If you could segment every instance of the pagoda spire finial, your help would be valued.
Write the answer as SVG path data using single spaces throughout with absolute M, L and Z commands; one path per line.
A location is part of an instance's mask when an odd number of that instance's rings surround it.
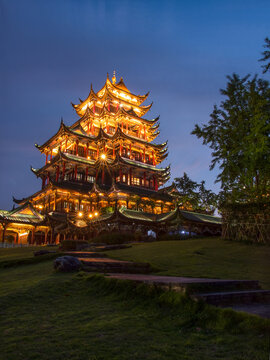
M 116 82 L 116 71 L 114 70 L 113 72 L 112 83 L 115 84 Z

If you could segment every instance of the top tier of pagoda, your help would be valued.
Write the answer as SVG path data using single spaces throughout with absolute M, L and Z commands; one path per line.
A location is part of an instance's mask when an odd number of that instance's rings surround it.
M 92 84 L 88 97 L 84 101 L 80 100 L 80 104 L 76 105 L 72 104 L 74 108 L 79 116 L 83 116 L 88 108 L 92 110 L 93 113 L 101 113 L 105 106 L 110 112 L 112 107 L 115 113 L 121 106 L 126 112 L 132 112 L 136 116 L 140 117 L 146 114 L 147 111 L 151 108 L 152 104 L 145 106 L 140 105 L 148 98 L 149 92 L 144 95 L 136 95 L 130 92 L 126 86 L 124 82 L 122 76 L 119 82 L 116 83 L 116 78 L 115 72 L 111 82 L 107 73 L 107 78 L 104 86 L 96 93 L 93 91 Z

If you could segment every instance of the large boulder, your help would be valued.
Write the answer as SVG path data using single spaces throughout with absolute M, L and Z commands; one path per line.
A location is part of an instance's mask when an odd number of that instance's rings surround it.
M 54 269 L 58 271 L 65 272 L 77 271 L 81 269 L 81 263 L 76 257 L 70 256 L 63 256 L 55 259 L 54 264 Z

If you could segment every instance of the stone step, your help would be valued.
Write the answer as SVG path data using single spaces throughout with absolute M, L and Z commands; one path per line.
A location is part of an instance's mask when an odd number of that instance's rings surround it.
M 132 280 L 138 282 L 142 282 L 158 286 L 166 290 L 171 290 L 179 292 L 189 293 L 189 294 L 202 292 L 207 293 L 230 291 L 243 290 L 255 290 L 260 289 L 259 282 L 255 280 L 228 280 L 218 279 L 196 278 L 178 277 L 170 276 L 148 275 L 145 276 L 140 274 L 112 274 L 111 277 L 121 279 L 125 279 Z
M 270 290 L 248 290 L 250 291 L 244 290 L 246 291 L 236 291 L 224 292 L 202 293 L 194 293 L 192 296 L 193 299 L 197 300 L 201 299 L 210 304 L 218 306 L 223 306 L 237 304 L 242 304 L 263 303 L 270 304 Z
M 72 256 L 79 258 L 102 258 L 106 257 L 106 255 L 100 252 L 80 251 L 68 251 L 64 252 L 65 255 Z
M 77 258 L 82 262 L 84 270 L 92 272 L 113 273 L 140 273 L 147 274 L 152 271 L 151 265 L 147 263 L 138 263 L 126 261 L 122 261 L 106 258 Z

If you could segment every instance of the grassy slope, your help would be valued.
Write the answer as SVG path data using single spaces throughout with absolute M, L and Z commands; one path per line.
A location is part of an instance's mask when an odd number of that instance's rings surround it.
M 197 239 L 178 241 L 157 242 L 133 245 L 132 248 L 107 252 L 110 257 L 126 260 L 148 262 L 162 271 L 158 274 L 167 275 L 216 278 L 259 280 L 263 288 L 270 289 L 270 273 L 269 269 L 270 247 L 249 245 L 233 242 L 221 240 L 220 238 L 208 238 L 204 239 Z
M 97 282 L 88 277 L 69 274 L 53 273 L 51 261 L 0 270 L 0 333 L 4 335 L 0 344 L 0 359 L 11 360 L 62 360 L 141 359 L 167 359 L 212 360 L 216 359 L 245 360 L 266 360 L 268 356 L 267 337 L 260 331 L 245 331 L 245 325 L 241 331 L 233 327 L 226 330 L 204 327 L 191 320 L 187 309 L 157 303 L 152 296 L 123 295 L 123 289 L 106 289 L 102 280 Z M 197 312 L 198 319 L 202 316 Z
M 0 263 L 9 260 L 16 260 L 29 258 L 33 257 L 33 252 L 40 250 L 48 249 L 51 250 L 56 250 L 53 248 L 47 248 L 43 246 L 31 246 L 29 247 L 25 247 L 19 248 L 21 247 L 15 248 L 0 248 Z

